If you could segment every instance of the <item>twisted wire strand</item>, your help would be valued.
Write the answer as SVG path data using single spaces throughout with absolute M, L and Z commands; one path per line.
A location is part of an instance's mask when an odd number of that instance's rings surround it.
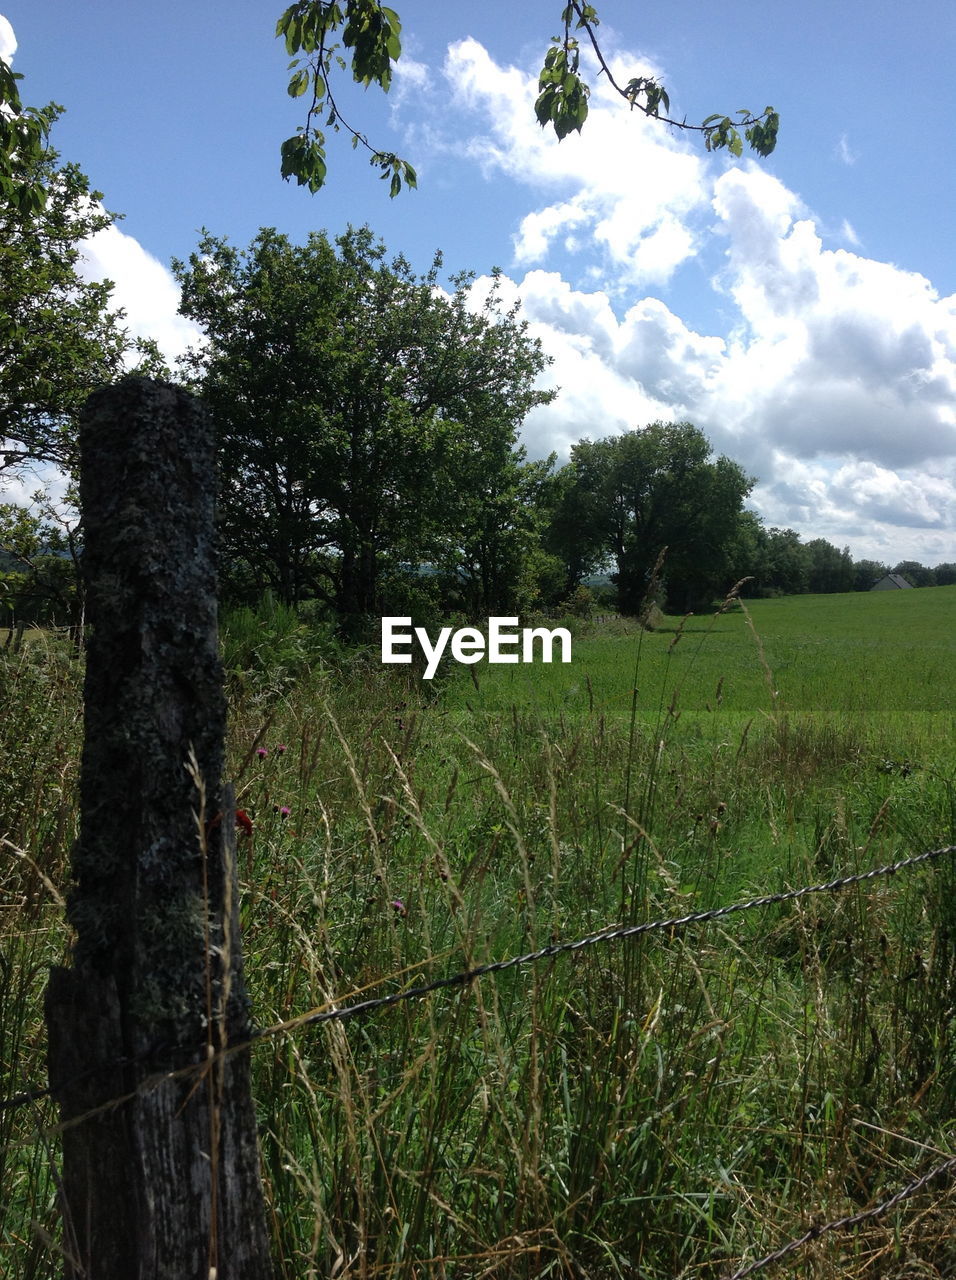
M 836 892 L 855 884 L 888 875 L 956 852 L 956 845 L 950 845 L 869 870 L 818 884 L 785 891 L 699 912 L 626 926 L 609 927 L 572 941 L 558 942 L 528 953 L 484 964 L 417 986 L 343 1007 L 334 1002 L 332 1007 L 292 1020 L 295 1028 L 331 1021 L 342 1021 L 389 1007 L 408 1000 L 418 999 L 443 989 L 466 985 L 476 979 L 603 943 L 631 938 L 650 932 L 669 930 L 675 931 L 753 909 L 793 901 L 812 894 Z M 283 1032 L 291 1025 L 284 1023 L 253 1032 L 252 1041 Z
M 534 951 L 477 966 L 422 984 L 352 1004 L 339 1004 L 349 996 L 340 997 L 321 1009 L 266 1028 L 254 1029 L 246 1040 L 231 1044 L 220 1054 L 231 1054 L 245 1050 L 265 1039 L 313 1025 L 363 1016 L 409 1001 L 423 998 L 441 990 L 465 986 L 478 979 L 604 943 L 632 938 L 651 932 L 676 931 L 758 908 L 793 901 L 814 894 L 838 892 L 852 885 L 879 878 L 956 853 L 956 845 L 948 845 L 863 872 L 837 878 L 826 882 L 758 897 L 725 906 L 627 926 L 609 927 L 574 940 L 554 943 Z M 15 1109 L 50 1096 L 50 1087 L 35 1087 L 0 1101 L 0 1110 Z M 131 1064 L 132 1059 L 126 1058 L 88 1069 L 75 1079 L 84 1079 L 97 1071 Z M 210 1059 L 206 1057 L 187 1070 L 206 1069 Z
M 956 1171 L 956 1156 L 938 1165 L 897 1192 L 885 1201 L 867 1210 L 822 1224 L 814 1224 L 802 1235 L 761 1259 L 747 1265 L 728 1276 L 724 1280 L 741 1280 L 779 1261 L 800 1249 L 810 1242 L 832 1231 L 849 1229 L 887 1213 L 899 1203 L 915 1194 L 932 1181 L 950 1171 Z

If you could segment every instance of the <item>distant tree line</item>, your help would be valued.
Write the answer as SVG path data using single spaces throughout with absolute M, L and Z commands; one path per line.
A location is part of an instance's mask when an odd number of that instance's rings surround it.
M 741 590 L 744 596 L 761 596 L 868 591 L 882 578 L 891 573 L 902 576 L 914 587 L 956 584 L 956 563 L 942 563 L 931 569 L 915 561 L 905 560 L 892 565 L 869 559 L 853 560 L 848 546 L 840 549 L 821 537 L 804 542 L 793 529 L 767 528 L 761 519 L 752 512 L 744 512 L 741 516 L 734 553 L 735 561 L 751 579 Z

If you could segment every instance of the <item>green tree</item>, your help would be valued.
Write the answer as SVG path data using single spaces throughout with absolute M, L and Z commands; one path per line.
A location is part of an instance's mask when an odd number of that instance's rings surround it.
M 767 558 L 768 536 L 761 517 L 751 510 L 741 510 L 733 532 L 727 544 L 726 551 L 728 566 L 737 583 L 741 583 L 739 593 L 743 598 L 760 596 L 763 582 L 767 575 Z
M 308 104 L 304 125 L 281 145 L 281 174 L 316 192 L 326 181 L 327 167 L 325 128 L 348 133 L 354 147 L 364 147 L 394 196 L 405 186 L 414 187 L 418 177 L 410 164 L 393 153 L 376 149 L 362 132 L 345 120 L 334 95 L 335 72 L 350 69 L 353 79 L 366 87 L 375 83 L 388 92 L 393 66 L 402 55 L 401 22 L 397 12 L 376 0 L 296 0 L 279 17 L 275 31 L 292 57 L 288 93 L 294 99 L 303 98 Z M 630 109 L 673 127 L 702 134 L 708 151 L 724 148 L 739 157 L 745 141 L 761 157 L 773 152 L 779 127 L 779 114 L 769 105 L 760 116 L 741 109 L 734 119 L 721 113 L 711 114 L 699 126 L 669 115 L 668 91 L 652 77 L 638 76 L 620 84 L 603 54 L 597 35 L 600 20 L 595 6 L 583 0 L 572 0 L 561 9 L 562 34 L 552 37 L 539 77 L 535 114 L 542 127 L 551 126 L 559 139 L 582 128 L 587 117 L 590 88 L 580 69 L 580 42 L 591 47 L 602 74 Z
M 808 563 L 808 591 L 814 593 L 833 593 L 852 591 L 854 578 L 852 560 L 848 547 L 841 551 L 827 540 L 819 538 L 804 544 L 804 550 Z
M 37 173 L 46 151 L 49 131 L 60 109 L 53 104 L 37 109 L 23 106 L 18 83 L 24 78 L 0 58 L 0 207 L 11 207 L 28 216 L 40 212 L 46 200 L 47 188 Z
M 783 529 L 774 527 L 767 531 L 766 566 L 762 585 L 767 592 L 789 595 L 805 593 L 809 588 L 809 558 L 797 532 L 789 528 Z
M 541 531 L 546 517 L 547 497 L 554 457 L 527 463 L 524 449 L 516 445 L 513 424 L 505 424 L 505 429 L 493 434 L 484 430 L 485 445 L 474 435 L 457 440 L 449 453 L 445 530 L 436 563 L 441 568 L 445 608 L 459 609 L 474 619 L 495 615 L 513 614 L 536 605 L 541 589 L 539 574 L 548 571 L 540 556 Z
M 173 264 L 183 290 L 182 311 L 203 327 L 207 342 L 189 358 L 191 374 L 214 415 L 221 447 L 221 538 L 236 581 L 252 595 L 268 585 L 287 604 L 314 596 L 326 602 L 348 633 L 358 634 L 369 616 L 382 612 L 384 584 L 447 557 L 455 544 L 463 551 L 481 496 L 492 506 L 508 483 L 502 474 L 520 461 L 515 444 L 518 427 L 530 408 L 552 397 L 534 385 L 547 360 L 514 311 L 502 311 L 496 287 L 478 312 L 470 304 L 468 276 L 454 277 L 450 294 L 439 286 L 440 256 L 426 275 L 418 278 L 401 256 L 387 263 L 385 248 L 366 227 L 331 240 L 319 233 L 298 247 L 273 230 L 262 230 L 245 252 L 207 234 L 188 264 Z
M 949 562 L 945 562 L 936 566 L 934 570 L 936 585 L 941 586 L 956 584 L 956 563 Z
M 599 530 L 605 550 L 615 561 L 620 610 L 627 614 L 638 614 L 650 587 L 655 564 L 665 554 L 664 573 L 669 607 L 681 610 L 705 606 L 732 573 L 730 553 L 743 501 L 754 483 L 737 464 L 723 456 L 711 460 L 712 448 L 705 435 L 690 423 L 653 423 L 645 428 L 594 442 L 585 440 L 573 447 L 570 466 L 573 470 L 572 483 L 584 491 L 577 496 L 581 511 L 590 510 L 593 522 L 584 537 L 587 547 Z
M 75 428 L 78 411 L 93 389 L 111 381 L 123 371 L 125 357 L 137 348 L 155 370 L 159 363 L 150 344 L 133 344 L 122 326 L 122 313 L 109 308 L 112 284 L 83 281 L 77 271 L 84 239 L 111 225 L 115 216 L 102 210 L 99 195 L 76 165 L 59 165 L 57 153 L 48 147 L 40 152 L 29 151 L 7 160 L 22 181 L 36 183 L 45 195 L 41 203 L 8 199 L 0 204 L 0 473 L 38 462 L 52 463 L 69 472 L 75 465 Z
M 64 517 L 49 504 L 42 505 L 36 513 L 14 503 L 1 503 L 0 508 L 0 569 L 5 569 L 0 605 L 6 615 L 5 626 L 15 623 L 72 625 L 78 631 L 82 623 L 83 605 L 79 567 L 80 548 L 78 522 Z
M 936 586 L 936 578 L 933 570 L 923 565 L 919 562 L 904 560 L 893 567 L 892 572 L 904 577 L 915 587 Z
M 853 569 L 853 591 L 868 591 L 883 577 L 889 572 L 888 566 L 884 563 L 866 559 L 854 562 Z
M 551 491 L 551 507 L 543 538 L 544 548 L 561 562 L 564 571 L 562 597 L 571 597 L 587 577 L 609 567 L 611 559 L 604 501 L 605 451 L 595 447 L 576 447 L 572 452 L 570 462 L 557 473 Z

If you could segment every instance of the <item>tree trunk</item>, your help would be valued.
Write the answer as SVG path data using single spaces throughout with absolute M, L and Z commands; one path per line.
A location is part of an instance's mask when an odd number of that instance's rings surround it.
M 87 657 L 80 835 L 73 857 L 68 917 L 76 932 L 71 968 L 53 968 L 47 993 L 50 1083 L 64 1122 L 62 1187 L 66 1276 L 72 1280 L 264 1280 L 271 1276 L 247 1052 L 213 1056 L 248 1036 L 249 1023 L 240 952 L 233 798 L 221 785 L 225 708 L 217 646 L 214 538 L 215 455 L 212 436 L 197 401 L 179 389 L 136 378 L 91 396 L 81 426 L 81 493 L 86 541 L 83 558 L 90 635 Z

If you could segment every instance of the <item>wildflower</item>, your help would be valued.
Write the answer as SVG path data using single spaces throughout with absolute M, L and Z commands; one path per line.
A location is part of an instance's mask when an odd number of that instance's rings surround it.
M 262 746 L 259 746 L 256 751 L 257 756 L 261 759 L 264 759 L 268 754 L 268 749 Z
M 290 817 L 291 809 L 287 806 L 281 806 L 279 810 L 280 816 L 284 819 Z
M 391 901 L 391 905 L 399 917 L 407 917 L 407 908 L 401 900 L 396 899 Z
M 284 754 L 287 749 L 286 745 L 281 743 L 276 746 L 276 750 L 277 754 Z

